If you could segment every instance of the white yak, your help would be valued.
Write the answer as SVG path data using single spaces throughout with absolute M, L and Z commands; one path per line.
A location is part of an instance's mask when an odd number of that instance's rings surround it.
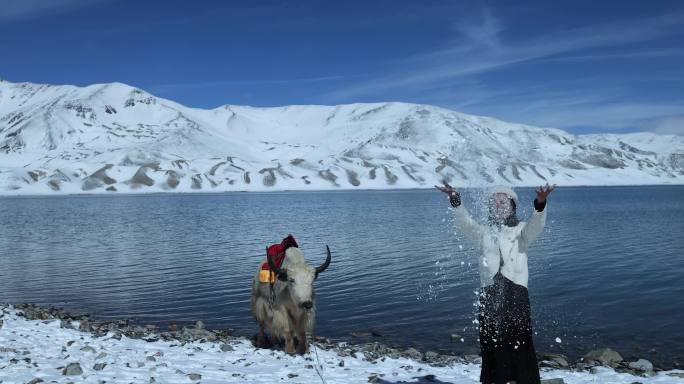
M 315 297 L 313 287 L 313 282 L 329 265 L 331 261 L 331 254 L 329 249 L 326 245 L 326 259 L 324 263 L 316 268 L 307 264 L 303 254 L 299 248 L 291 247 L 286 250 L 286 255 L 281 268 L 276 267 L 267 253 L 266 261 L 269 265 L 271 271 L 275 273 L 275 280 L 272 285 L 268 282 L 260 282 L 260 275 L 262 271 L 260 263 L 253 282 L 251 301 L 252 312 L 259 325 L 259 331 L 255 345 L 259 347 L 265 347 L 270 344 L 264 332 L 269 330 L 271 337 L 285 341 L 286 352 L 290 354 L 298 353 L 303 354 L 308 352 L 307 333 L 312 334 L 315 321 Z

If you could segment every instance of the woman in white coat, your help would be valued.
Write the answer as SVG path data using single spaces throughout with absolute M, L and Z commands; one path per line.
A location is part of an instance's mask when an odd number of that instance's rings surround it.
M 489 215 L 487 224 L 483 225 L 474 220 L 462 205 L 459 193 L 445 181 L 444 186 L 435 186 L 441 191 L 447 194 L 451 204 L 454 208 L 457 225 L 477 246 L 481 253 L 479 268 L 481 287 L 479 313 L 479 334 L 482 356 L 481 383 L 490 384 L 514 383 L 519 384 L 540 384 L 539 370 L 532 338 L 531 315 L 527 286 L 528 278 L 527 251 L 529 247 L 542 231 L 546 220 L 546 198 L 554 190 L 553 186 L 540 187 L 536 191 L 537 196 L 534 202 L 535 211 L 527 222 L 519 221 L 516 214 L 518 202 L 517 194 L 511 189 L 506 187 L 496 187 L 492 189 L 489 204 Z

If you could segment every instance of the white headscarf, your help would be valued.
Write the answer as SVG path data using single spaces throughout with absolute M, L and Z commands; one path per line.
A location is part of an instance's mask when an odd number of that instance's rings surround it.
M 504 186 L 500 186 L 495 186 L 490 189 L 490 193 L 493 195 L 498 193 L 502 193 L 508 196 L 512 199 L 513 199 L 517 207 L 518 203 L 518 197 L 516 193 L 512 188 Z

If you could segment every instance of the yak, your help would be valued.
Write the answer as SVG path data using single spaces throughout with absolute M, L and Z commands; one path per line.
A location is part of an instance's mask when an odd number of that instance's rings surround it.
M 251 310 L 259 326 L 259 331 L 256 337 L 255 345 L 260 348 L 268 347 L 271 343 L 264 332 L 269 331 L 273 339 L 285 342 L 285 349 L 288 354 L 298 353 L 303 354 L 308 353 L 307 333 L 312 334 L 315 321 L 315 297 L 313 287 L 314 280 L 331 264 L 331 254 L 329 248 L 326 244 L 326 258 L 324 264 L 314 268 L 305 262 L 304 255 L 298 247 L 291 247 L 286 250 L 286 256 L 280 268 L 276 266 L 267 251 L 266 261 L 276 278 L 271 282 L 260 282 L 261 263 L 254 278 L 251 299 Z

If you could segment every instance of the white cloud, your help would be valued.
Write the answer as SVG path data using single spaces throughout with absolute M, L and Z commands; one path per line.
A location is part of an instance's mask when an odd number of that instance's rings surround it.
M 411 95 L 430 95 L 429 98 L 413 97 L 414 100 L 431 100 L 435 103 L 467 112 L 488 115 L 517 122 L 558 128 L 593 127 L 608 130 L 643 128 L 651 130 L 646 122 L 684 110 L 684 102 L 680 100 L 660 102 L 644 101 L 646 94 L 636 94 L 633 88 L 607 85 L 605 79 L 597 78 L 594 82 L 584 81 L 580 87 L 575 87 L 574 80 L 562 76 L 552 84 L 539 82 L 535 87 L 513 86 L 504 80 L 501 85 L 510 89 L 504 89 L 496 83 L 485 85 L 480 82 L 481 75 L 494 72 L 527 62 L 550 61 L 583 61 L 613 59 L 625 60 L 684 55 L 684 50 L 655 48 L 638 52 L 628 49 L 631 44 L 638 44 L 658 39 L 684 35 L 684 14 L 672 14 L 655 17 L 552 31 L 544 34 L 517 41 L 503 40 L 501 34 L 508 28 L 486 8 L 477 23 L 465 19 L 458 22 L 455 27 L 459 34 L 458 38 L 443 49 L 425 53 L 386 66 L 387 71 L 371 80 L 357 82 L 323 96 L 324 102 L 335 103 L 361 99 L 374 100 L 388 94 Z M 639 77 L 626 81 L 643 82 L 663 74 L 643 72 Z
M 504 29 L 499 19 L 495 18 L 489 8 L 483 8 L 482 13 L 482 19 L 474 23 L 470 17 L 464 18 L 453 25 L 454 29 L 460 32 L 475 43 L 480 44 L 495 50 L 500 50 L 501 48 L 499 37 L 500 32 Z
M 651 124 L 649 124 L 654 132 L 664 134 L 669 134 L 684 135 L 684 115 L 680 115 L 676 116 L 670 116 L 658 119 Z M 684 108 L 681 108 L 679 111 L 684 110 Z
M 497 36 L 504 27 L 491 16 L 483 18 L 477 27 L 470 24 L 462 24 L 460 28 L 466 32 L 467 38 L 456 41 L 448 48 L 419 55 L 402 62 L 387 64 L 388 74 L 373 80 L 354 84 L 348 87 L 336 90 L 326 96 L 332 100 L 348 99 L 410 87 L 426 87 L 463 77 L 472 76 L 494 71 L 516 64 L 547 58 L 558 55 L 598 48 L 621 46 L 650 40 L 657 37 L 680 34 L 684 33 L 684 15 L 676 14 L 641 20 L 638 24 L 625 22 L 600 25 L 558 31 L 535 38 L 506 45 L 501 45 Z
M 625 100 L 624 95 L 626 90 L 619 87 L 598 86 L 591 89 L 585 87 L 558 89 L 552 85 L 548 87 L 540 86 L 498 91 L 471 95 L 468 91 L 454 99 L 450 107 L 464 112 L 497 117 L 504 120 L 538 126 L 559 128 L 571 131 L 575 128 L 595 128 L 603 131 L 630 130 L 649 130 L 661 133 L 677 133 L 677 123 L 682 120 L 666 118 L 662 116 L 680 116 L 684 108 L 684 99 L 651 101 Z

